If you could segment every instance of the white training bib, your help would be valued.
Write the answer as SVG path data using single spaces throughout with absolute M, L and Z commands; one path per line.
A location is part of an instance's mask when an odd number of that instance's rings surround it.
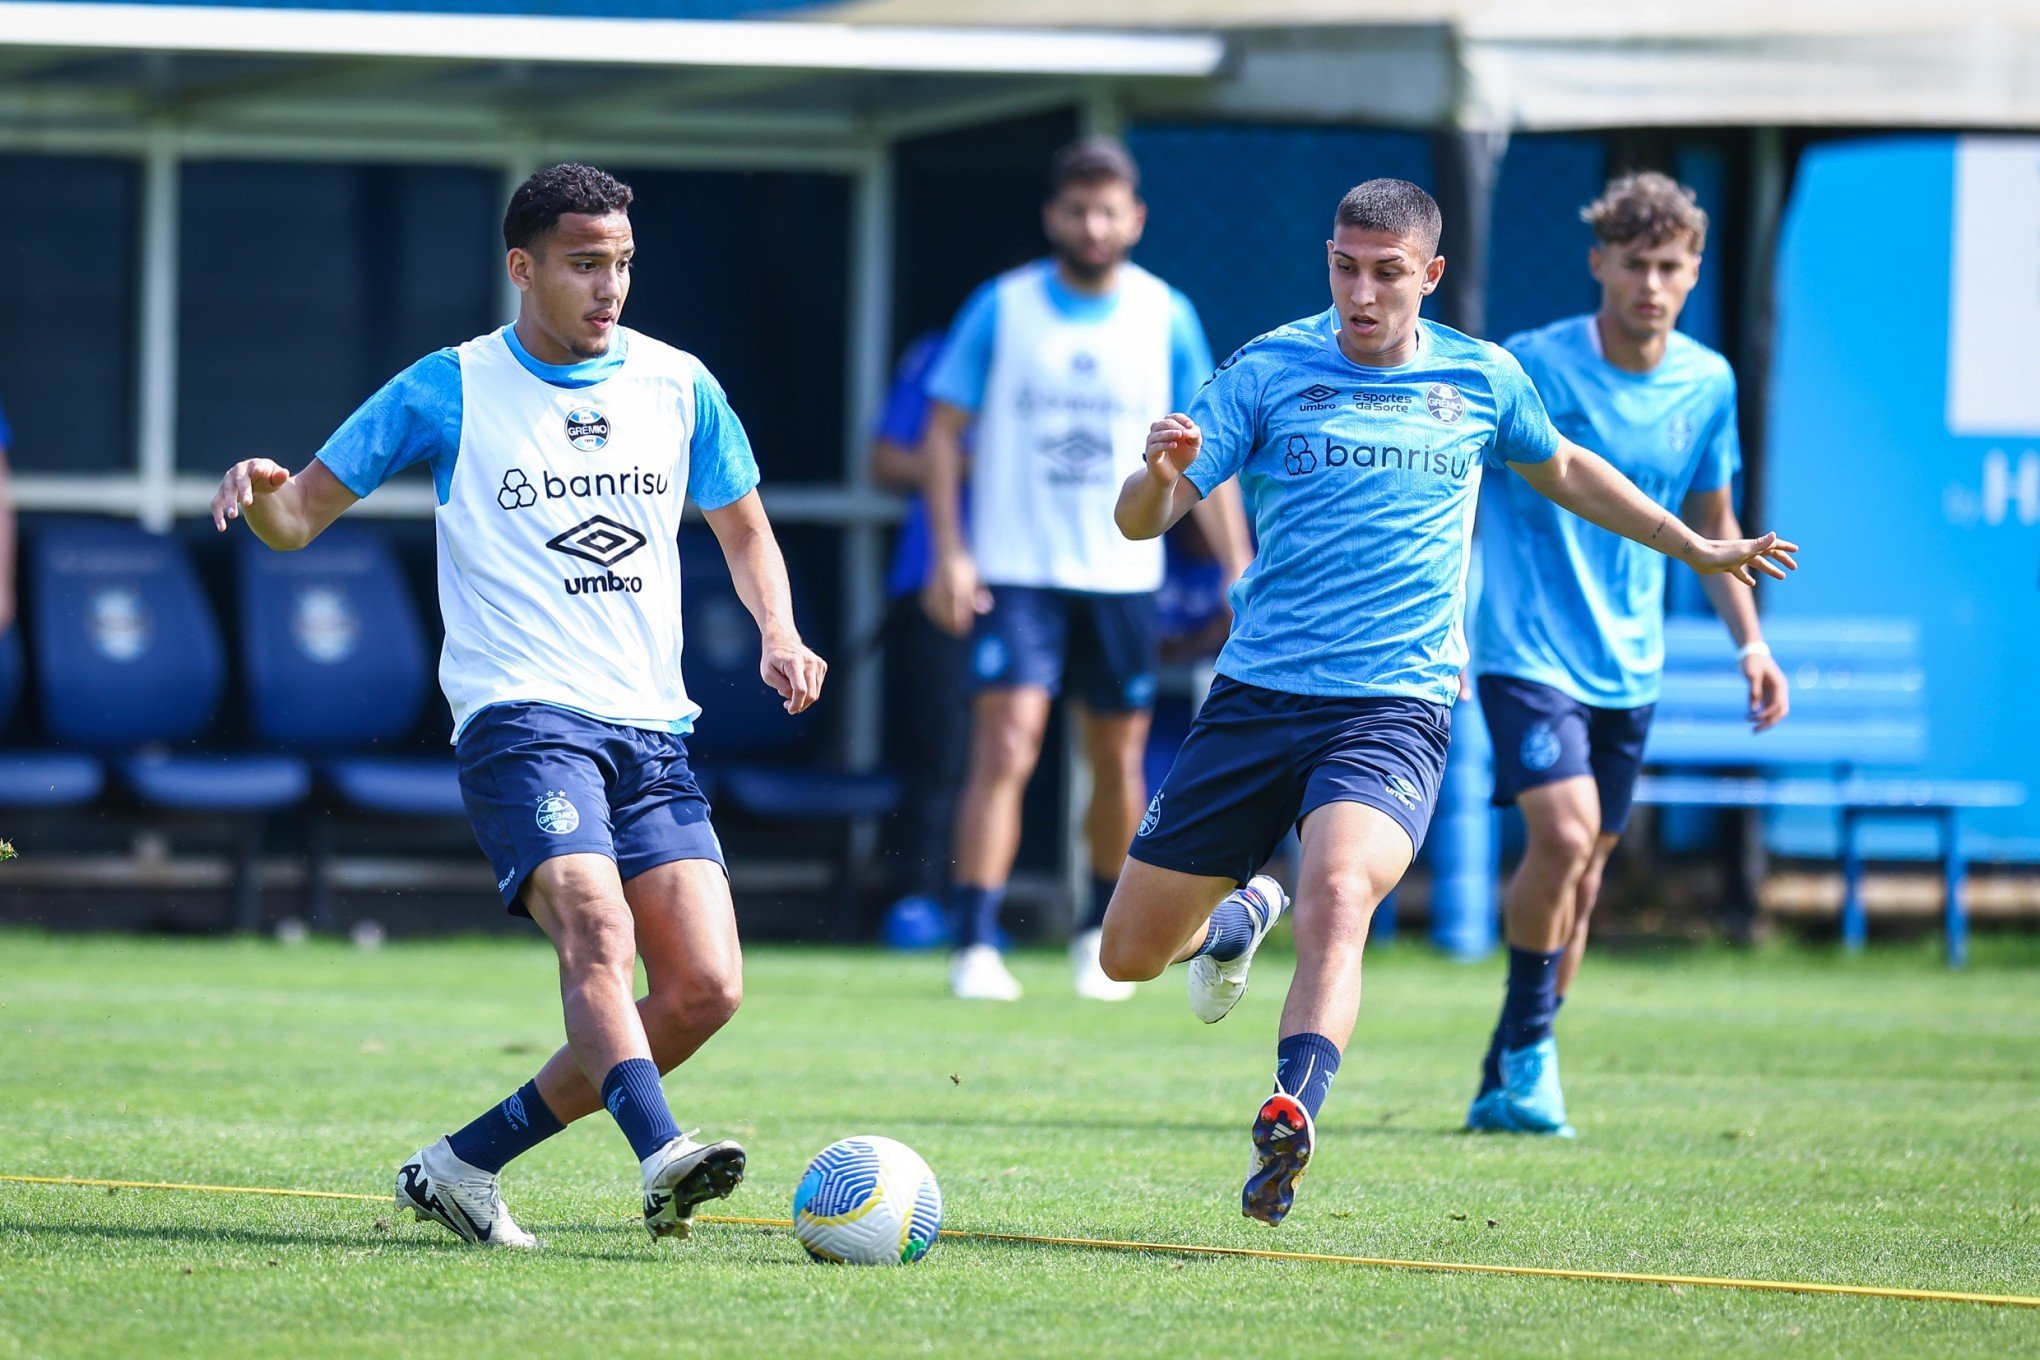
M 1165 575 L 1162 540 L 1129 541 L 1115 527 L 1114 510 L 1122 481 L 1142 466 L 1148 426 L 1170 410 L 1172 298 L 1166 284 L 1138 266 L 1122 265 L 1112 310 L 1096 320 L 1072 320 L 1057 311 L 1047 292 L 1045 274 L 1053 265 L 1036 264 L 998 279 L 994 346 L 972 454 L 973 554 L 985 582 L 1124 594 L 1157 591 Z
M 439 674 L 458 732 L 479 708 L 503 702 L 536 701 L 572 708 L 620 725 L 682 731 L 699 711 L 683 688 L 678 535 L 687 485 L 698 360 L 642 334 L 618 329 L 626 358 L 613 375 L 585 388 L 556 387 L 526 370 L 499 330 L 459 346 L 462 410 L 460 445 L 445 503 L 436 512 L 439 594 L 447 633 Z

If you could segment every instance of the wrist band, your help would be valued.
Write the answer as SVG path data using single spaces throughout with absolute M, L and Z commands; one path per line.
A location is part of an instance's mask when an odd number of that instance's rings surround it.
M 1737 660 L 1742 661 L 1757 656 L 1772 656 L 1772 650 L 1765 641 L 1757 640 L 1748 643 L 1739 648 L 1737 654 Z

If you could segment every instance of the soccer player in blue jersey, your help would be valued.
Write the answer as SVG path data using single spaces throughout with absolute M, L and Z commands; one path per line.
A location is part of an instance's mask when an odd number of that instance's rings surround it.
M 1110 519 L 1118 482 L 1141 463 L 1148 423 L 1159 413 L 1185 403 L 1211 365 L 1201 325 L 1185 296 L 1127 259 L 1146 223 L 1135 162 L 1118 142 L 1095 138 L 1067 148 L 1054 162 L 1043 220 L 1054 254 L 989 281 L 968 299 L 928 380 L 925 499 L 936 552 L 922 597 L 931 619 L 949 634 L 972 637 L 972 739 L 956 820 L 951 911 L 959 931 L 950 987 L 961 999 L 1014 1000 L 1021 992 L 994 944 L 998 913 L 1019 841 L 1022 795 L 1037 761 L 1052 703 L 1065 685 L 1079 704 L 1092 784 L 1086 828 L 1093 887 L 1071 945 L 1072 975 L 1080 997 L 1122 1000 L 1132 987 L 1106 977 L 1095 961 L 1103 913 L 1146 798 L 1144 762 L 1156 667 L 1155 597 L 1164 576 L 1163 545 L 1121 538 Z M 1199 520 L 1222 563 L 1236 576 L 1249 554 L 1236 491 L 1215 489 Z M 957 494 L 965 431 L 971 435 L 969 533 L 958 520 Z
M 1494 739 L 1496 805 L 1516 804 L 1524 817 L 1527 845 L 1504 896 L 1509 960 L 1505 998 L 1466 1123 L 1470 1129 L 1571 1136 L 1558 1071 L 1552 1023 L 1579 965 L 1604 867 L 1624 827 L 1659 684 L 1663 653 L 1664 560 L 1617 535 L 1559 511 L 1517 478 L 1491 481 L 1482 492 L 1483 594 L 1474 629 L 1474 666 L 1482 711 Z M 1693 193 L 1660 173 L 1620 177 L 1582 214 L 1597 238 L 1588 263 L 1603 292 L 1599 310 L 1509 338 L 1505 346 L 1524 367 L 1561 434 L 1593 447 L 1656 502 L 1711 539 L 1740 538 L 1731 482 L 1740 465 L 1734 376 L 1723 356 L 1674 329 L 1700 269 L 1708 222 Z M 1787 715 L 1788 683 L 1764 643 L 1751 589 L 1729 574 L 1701 577 L 1710 601 L 1738 646 L 1751 723 L 1761 732 Z
M 396 1175 L 396 1203 L 478 1245 L 537 1246 L 504 1207 L 497 1177 L 506 1163 L 582 1116 L 607 1108 L 639 1159 L 645 1223 L 654 1237 L 686 1237 L 695 1204 L 731 1193 L 744 1172 L 744 1151 L 732 1141 L 698 1142 L 678 1128 L 660 1081 L 728 1021 L 741 999 L 741 958 L 725 865 L 683 742 L 699 711 L 682 686 L 678 535 L 685 500 L 702 509 L 762 636 L 761 676 L 796 714 L 816 699 L 827 667 L 796 632 L 783 561 L 755 490 L 760 476 L 745 433 L 715 380 L 695 357 L 619 325 L 634 257 L 629 188 L 592 167 L 563 164 L 536 173 L 513 194 L 504 223 L 508 273 L 521 294 L 516 323 L 417 361 L 369 399 L 296 476 L 268 459 L 243 460 L 228 471 L 211 505 L 218 528 L 241 516 L 271 548 L 299 549 L 400 468 L 422 463 L 433 471 L 445 644 L 439 674 L 453 712 L 462 794 L 506 907 L 537 922 L 558 953 L 567 1042 L 522 1089 L 407 1160 Z M 634 963 L 645 961 L 649 994 L 634 1001 Z
M 1301 832 L 1301 861 L 1294 907 L 1297 968 L 1281 1017 L 1274 1094 L 1257 1106 L 1242 1212 L 1272 1226 L 1284 1219 L 1315 1145 L 1315 1122 L 1358 1017 L 1364 944 L 1373 908 L 1403 875 L 1424 837 L 1438 788 L 1465 649 L 1460 624 L 1475 502 L 1484 471 L 1509 471 L 1564 508 L 1708 573 L 1782 575 L 1795 548 L 1771 535 L 1752 540 L 1706 538 L 1669 514 L 1600 457 L 1559 434 L 1518 363 L 1500 348 L 1419 318 L 1420 303 L 1443 277 L 1438 206 L 1420 187 L 1383 178 L 1358 185 L 1339 203 L 1327 256 L 1332 307 L 1255 339 L 1222 364 L 1188 409 L 1152 425 L 1145 466 L 1123 485 L 1116 520 L 1128 538 L 1156 537 L 1214 487 L 1237 474 L 1259 538 L 1258 556 L 1232 591 L 1234 622 L 1211 694 L 1139 828 L 1105 920 L 1100 962 L 1111 976 L 1143 980 L 1187 959 L 1192 1010 L 1207 1023 L 1223 1017 L 1244 991 L 1251 957 L 1281 909 L 1249 880 L 1293 825 Z

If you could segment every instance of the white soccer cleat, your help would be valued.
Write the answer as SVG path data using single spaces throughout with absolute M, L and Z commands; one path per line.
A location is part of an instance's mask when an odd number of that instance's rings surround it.
M 419 1152 L 400 1167 L 395 1182 L 395 1198 L 398 1210 L 410 1209 L 417 1220 L 437 1222 L 467 1242 L 488 1247 L 534 1248 L 540 1245 L 539 1239 L 522 1229 L 512 1218 L 501 1198 L 498 1176 L 468 1164 L 454 1153 L 444 1136 Z
M 1022 987 L 1009 971 L 999 951 L 989 944 L 975 944 L 958 951 L 952 958 L 950 972 L 951 993 L 958 999 L 986 1001 L 1016 1002 L 1022 995 Z
M 1201 955 L 1189 960 L 1187 987 L 1190 1006 L 1197 1018 L 1207 1024 L 1217 1023 L 1233 1009 L 1246 990 L 1251 963 L 1257 949 L 1290 903 L 1277 881 L 1266 875 L 1256 875 L 1227 899 L 1240 898 L 1257 925 L 1247 948 L 1235 959 L 1223 962 Z
M 653 1239 L 668 1237 L 686 1239 L 691 1233 L 693 1211 L 699 1203 L 729 1196 L 742 1181 L 746 1160 L 744 1151 L 736 1142 L 726 1140 L 708 1144 L 694 1142 L 693 1131 L 672 1140 L 641 1163 L 644 1185 L 644 1221 Z
M 1078 996 L 1085 999 L 1109 1002 L 1125 1001 L 1133 996 L 1136 983 L 1111 978 L 1105 973 L 1099 963 L 1102 930 L 1095 928 L 1078 933 L 1070 942 L 1069 955 L 1073 985 Z

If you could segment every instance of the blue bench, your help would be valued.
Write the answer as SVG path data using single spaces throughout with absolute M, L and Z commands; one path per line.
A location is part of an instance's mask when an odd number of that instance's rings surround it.
M 1930 757 L 1918 626 L 1906 619 L 1791 619 L 1766 622 L 1766 635 L 1792 686 L 1792 712 L 1784 723 L 1763 734 L 1751 733 L 1746 717 L 1747 691 L 1726 632 L 1715 619 L 1667 619 L 1664 685 L 1645 755 L 1647 771 L 1636 787 L 1638 803 L 1723 808 L 1827 808 L 1838 816 L 1844 881 L 1840 934 L 1847 948 L 1860 948 L 1867 937 L 1860 830 L 1874 819 L 1921 819 L 1939 824 L 1946 954 L 1951 967 L 1966 961 L 1968 932 L 1960 819 L 1965 810 L 2017 806 L 2027 795 L 2018 783 L 1930 778 L 1911 774 Z

